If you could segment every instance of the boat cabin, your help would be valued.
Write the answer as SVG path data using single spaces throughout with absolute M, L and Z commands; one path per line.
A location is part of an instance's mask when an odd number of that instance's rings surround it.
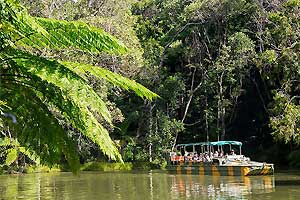
M 244 159 L 241 150 L 242 143 L 237 141 L 218 141 L 216 142 L 203 142 L 197 143 L 181 144 L 177 144 L 173 150 L 170 154 L 170 160 L 172 164 L 177 164 L 180 162 L 217 162 L 221 165 L 223 160 L 226 158 L 228 160 L 237 160 Z M 237 148 L 239 152 L 239 155 L 236 154 Z

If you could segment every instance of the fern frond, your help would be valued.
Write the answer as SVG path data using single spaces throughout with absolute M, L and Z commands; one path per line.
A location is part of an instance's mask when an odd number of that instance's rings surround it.
M 81 77 L 58 62 L 49 60 L 41 57 L 35 56 L 25 52 L 11 48 L 2 54 L 5 58 L 9 60 L 8 62 L 15 62 L 19 67 L 32 74 L 39 77 L 43 80 L 49 83 L 53 84 L 62 90 L 65 94 L 67 96 L 78 105 L 86 108 L 90 108 L 92 112 L 100 114 L 105 120 L 111 124 L 111 116 L 109 111 L 107 108 L 105 103 L 85 81 Z
M 130 90 L 134 91 L 137 95 L 143 98 L 146 98 L 150 100 L 159 96 L 142 85 L 134 81 L 115 73 L 103 68 L 97 67 L 90 65 L 78 63 L 64 62 L 58 61 L 62 64 L 78 74 L 85 74 L 89 72 L 89 73 L 98 78 L 104 79 L 114 85 L 126 90 Z
M 121 54 L 126 53 L 126 47 L 119 41 L 116 38 L 105 32 L 102 29 L 90 26 L 82 22 L 75 22 L 77 21 L 70 22 L 61 20 L 33 17 L 28 14 L 25 8 L 15 2 L 16 1 L 5 0 L 6 5 L 4 8 L 7 14 L 0 22 L 6 27 L 3 31 L 11 36 L 13 42 L 17 45 L 23 46 L 27 48 L 34 48 L 39 49 L 43 48 L 60 50 L 73 48 L 74 49 L 79 49 L 85 52 L 97 54 L 103 52 Z
M 122 54 L 126 52 L 126 47 L 119 41 L 115 38 L 109 34 L 103 31 L 102 29 L 90 26 L 82 22 L 69 22 L 60 20 L 41 18 L 35 18 L 38 24 L 39 24 L 52 36 L 49 38 L 47 38 L 49 42 L 49 48 L 56 49 L 69 48 L 71 47 L 83 50 L 83 51 L 97 54 L 104 51 L 104 52 Z M 34 36 L 37 37 L 37 35 Z
M 59 162 L 63 153 L 65 154 L 70 165 L 75 171 L 79 164 L 78 159 L 74 144 L 71 144 L 70 140 L 61 126 L 41 100 L 37 97 L 35 93 L 27 87 L 22 85 L 15 85 L 5 90 L 1 90 L 1 95 L 6 96 L 8 100 L 8 104 L 18 117 L 18 124 L 11 127 L 11 131 L 14 135 L 13 136 L 18 138 L 19 144 L 31 152 L 35 152 L 41 159 L 42 164 L 51 166 Z M 77 164 L 73 161 L 77 160 Z M 71 163 L 74 164 L 72 167 Z
M 31 79 L 22 79 L 22 83 L 32 86 L 37 95 L 41 98 L 41 102 L 48 102 L 48 104 L 55 106 L 62 116 L 64 116 L 67 121 L 71 123 L 73 127 L 77 129 L 89 138 L 100 147 L 104 154 L 105 154 L 114 160 L 122 160 L 120 155 L 118 151 L 113 142 L 109 136 L 108 132 L 98 121 L 94 115 L 91 111 L 92 109 L 91 105 L 87 107 L 84 103 L 85 100 L 80 101 L 74 100 L 73 95 L 70 95 L 70 91 L 63 91 L 63 86 L 59 87 L 48 81 L 43 79 L 37 75 L 31 74 Z M 22 74 L 27 74 L 31 73 L 31 71 L 17 65 L 15 66 L 18 70 L 23 69 Z M 87 95 L 86 95 L 81 98 L 87 98 Z
M 6 102 L 8 107 L 2 111 L 13 110 L 18 118 L 18 124 L 11 126 L 11 131 L 20 143 L 19 151 L 33 158 L 40 157 L 42 164 L 50 165 L 58 163 L 63 153 L 72 169 L 79 169 L 79 163 L 77 153 L 71 140 L 66 134 L 58 120 L 58 117 L 78 130 L 97 144 L 106 155 L 115 160 L 122 160 L 119 152 L 110 137 L 108 132 L 100 122 L 102 118 L 110 124 L 112 123 L 111 116 L 106 104 L 88 84 L 83 74 L 89 73 L 96 77 L 104 79 L 118 87 L 128 90 L 132 90 L 141 97 L 152 100 L 157 95 L 136 82 L 104 69 L 80 64 L 55 61 L 31 54 L 25 51 L 16 50 L 20 47 L 27 49 L 33 48 L 38 49 L 46 48 L 59 50 L 71 48 L 94 54 L 102 52 L 115 53 L 123 53 L 127 50 L 124 45 L 112 36 L 99 29 L 80 22 L 71 22 L 49 19 L 31 17 L 23 7 L 14 0 L 1 0 L 0 5 L 0 25 L 1 30 L 0 69 L 10 73 L 11 78 L 1 82 L 0 93 L 0 101 Z M 13 162 L 16 152 L 11 151 L 7 163 Z M 8 141 L 2 141 L 4 145 Z M 1 120 L 0 125 L 4 125 Z

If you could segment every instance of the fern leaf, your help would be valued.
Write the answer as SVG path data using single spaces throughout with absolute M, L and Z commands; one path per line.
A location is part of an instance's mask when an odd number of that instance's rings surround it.
M 7 154 L 5 162 L 5 165 L 9 166 L 10 165 L 18 158 L 18 152 L 17 148 L 11 148 L 7 150 L 8 153 Z
M 105 102 L 100 98 L 90 86 L 86 84 L 85 80 L 78 75 L 59 63 L 55 61 L 51 61 L 44 58 L 32 55 L 28 53 L 10 48 L 10 50 L 8 50 L 2 55 L 11 61 L 15 62 L 19 67 L 33 75 L 40 77 L 43 80 L 49 83 L 53 84 L 59 88 L 73 101 L 77 104 L 84 107 L 89 107 L 93 112 L 98 113 L 108 122 L 111 124 L 111 116 L 109 111 L 106 106 Z
M 71 96 L 67 93 L 63 92 L 60 88 L 46 81 L 35 75 L 31 75 L 32 79 L 22 79 L 22 83 L 34 87 L 34 91 L 40 94 L 38 98 L 41 98 L 41 102 L 47 102 L 51 105 L 57 108 L 57 109 L 65 119 L 73 125 L 73 127 L 77 129 L 89 138 L 98 145 L 103 152 L 112 159 L 117 160 L 122 160 L 120 155 L 118 151 L 113 142 L 109 136 L 108 132 L 97 120 L 93 114 L 90 110 L 90 108 L 78 103 L 78 101 L 74 101 Z M 22 74 L 29 73 L 24 68 L 18 67 L 18 65 L 14 67 L 18 69 L 18 70 L 22 69 L 26 71 Z M 6 94 L 2 96 L 12 97 L 13 93 L 10 95 Z M 30 141 L 31 136 L 27 136 Z M 19 108 L 13 108 L 14 110 L 17 109 Z
M 25 8 L 15 2 L 16 1 L 5 0 L 6 6 L 3 8 L 7 14 L 6 16 L 2 16 L 2 22 L 7 28 L 2 31 L 10 35 L 16 45 L 23 46 L 27 48 L 35 48 L 40 49 L 44 48 L 60 50 L 73 48 L 74 49 L 79 49 L 85 52 L 97 54 L 101 52 L 114 53 L 121 54 L 126 52 L 126 47 L 119 41 L 116 38 L 105 32 L 102 29 L 90 26 L 82 22 L 75 22 L 77 21 L 70 22 L 61 20 L 33 17 L 28 14 Z
M 12 127 L 12 131 L 18 133 L 17 137 L 21 146 L 25 147 L 28 151 L 36 153 L 40 157 L 42 164 L 52 166 L 52 165 L 60 162 L 62 153 L 66 156 L 66 159 L 74 171 L 79 170 L 79 163 L 77 154 L 74 146 L 58 122 L 53 115 L 35 93 L 36 92 L 23 85 L 11 85 L 10 89 L 1 90 L 0 96 L 6 96 L 8 100 L 7 102 L 18 117 L 18 123 Z
M 154 93 L 142 85 L 134 81 L 115 73 L 103 68 L 97 67 L 90 65 L 78 63 L 64 62 L 59 62 L 62 64 L 78 74 L 85 74 L 88 72 L 98 78 L 104 79 L 109 82 L 116 86 L 117 86 L 123 89 L 130 90 L 134 91 L 137 95 L 143 98 L 147 98 L 147 99 L 151 100 L 158 97 L 158 95 Z

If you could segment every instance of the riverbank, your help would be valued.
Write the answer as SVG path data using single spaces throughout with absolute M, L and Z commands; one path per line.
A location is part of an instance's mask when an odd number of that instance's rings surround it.
M 96 161 L 91 161 L 93 162 L 88 162 L 81 165 L 80 167 L 80 171 L 101 171 L 105 172 L 120 171 L 144 170 L 157 169 L 161 169 L 164 167 L 147 162 L 139 162 L 131 163 L 133 162 L 117 163 L 102 162 Z M 63 172 L 69 172 L 71 171 L 69 167 L 62 165 L 56 165 L 51 167 L 39 165 L 27 165 L 25 166 L 18 167 L 14 166 L 10 167 L 4 166 L 5 167 L 0 167 L 0 174 L 12 174 L 23 173 L 27 174 L 34 173 L 42 173 Z

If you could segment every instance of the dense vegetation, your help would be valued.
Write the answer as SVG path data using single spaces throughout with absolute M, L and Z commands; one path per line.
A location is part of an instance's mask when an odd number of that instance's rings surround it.
M 166 138 L 159 132 L 164 130 L 165 125 L 161 126 L 163 119 L 176 120 L 182 125 L 176 130 L 170 131 L 177 142 L 182 142 L 228 139 L 242 140 L 246 145 L 245 150 L 258 152 L 262 155 L 270 154 L 269 160 L 273 158 L 286 159 L 289 151 L 298 148 L 299 138 L 299 62 L 299 9 L 300 1 L 296 0 L 270 1 L 239 0 L 235 1 L 225 0 L 206 1 L 202 0 L 179 0 L 167 1 L 155 0 L 136 3 L 134 7 L 134 13 L 140 17 L 136 29 L 145 52 L 144 56 L 149 70 L 157 69 L 155 78 L 149 78 L 155 90 L 166 101 L 154 102 L 148 107 L 150 118 L 153 123 L 148 125 L 153 131 L 158 130 L 154 137 Z M 279 140 L 291 144 L 281 149 Z M 272 146 L 275 138 L 277 146 Z
M 157 95 L 135 82 L 122 76 L 102 68 L 65 60 L 51 59 L 39 54 L 39 50 L 48 49 L 58 51 L 62 49 L 80 50 L 84 53 L 97 54 L 102 52 L 113 53 L 125 53 L 126 49 L 122 43 L 100 29 L 85 24 L 81 22 L 68 22 L 45 18 L 31 17 L 22 6 L 13 1 L 6 0 L 1 2 L 1 49 L 0 53 L 1 63 L 1 112 L 3 117 L 11 117 L 12 121 L 1 120 L 1 131 L 4 137 L 1 138 L 1 145 L 6 149 L 0 153 L 6 154 L 5 164 L 9 165 L 18 159 L 20 153 L 24 154 L 29 158 L 37 163 L 51 165 L 60 163 L 63 157 L 72 169 L 79 170 L 79 160 L 75 147 L 68 132 L 64 128 L 74 129 L 99 146 L 104 154 L 114 160 L 123 161 L 105 126 L 112 126 L 112 119 L 107 104 L 89 83 L 88 77 L 100 78 L 115 85 L 128 90 L 132 90 L 141 97 L 151 99 Z
M 39 136 L 55 134 L 58 141 L 69 141 L 72 145 L 63 143 L 69 151 L 78 153 L 82 162 L 108 159 L 105 155 L 99 152 L 98 143 L 106 155 L 113 158 L 120 157 L 113 145 L 117 145 L 124 161 L 150 161 L 155 164 L 163 164 L 164 156 L 176 143 L 224 139 L 243 141 L 245 153 L 262 160 L 285 164 L 289 160 L 291 165 L 300 165 L 300 107 L 299 103 L 300 89 L 300 43 L 300 0 L 144 0 L 140 1 L 130 0 L 95 1 L 91 0 L 65 1 L 54 0 L 36 1 L 25 0 L 23 4 L 31 15 L 37 17 L 31 17 L 24 11 L 17 10 L 23 18 L 21 24 L 13 21 L 22 19 L 11 17 L 1 17 L 1 49 L 1 60 L 9 58 L 10 62 L 1 63 L 0 107 L 2 114 L 0 121 L 2 136 L 12 134 L 17 140 L 17 144 L 33 150 L 39 149 L 39 153 L 46 162 L 54 163 L 65 162 L 60 156 L 64 146 L 58 145 L 45 149 L 44 145 L 61 144 L 53 140 L 49 141 Z M 96 133 L 103 136 L 104 127 L 111 133 L 112 142 L 105 131 L 106 139 L 95 140 L 93 133 L 95 128 L 87 123 L 86 117 L 92 114 L 98 127 L 103 127 Z M 157 100 L 149 101 L 155 95 L 139 85 L 109 71 L 105 68 L 136 80 L 160 96 Z M 131 89 L 148 99 L 142 99 L 131 93 L 120 91 L 97 77 L 127 89 Z M 90 29 L 85 23 L 103 29 L 121 40 L 126 47 L 127 52 L 118 40 L 98 29 Z M 64 32 L 55 32 L 46 28 L 57 25 L 65 27 Z M 2 113 L 13 113 L 19 122 L 15 124 Z M 43 30 L 51 40 L 55 40 L 53 45 L 45 44 Z M 108 45 L 101 45 L 103 34 L 110 39 Z M 38 30 L 39 36 L 26 36 L 32 29 Z M 86 88 L 83 93 L 70 89 L 74 87 Z M 93 71 L 91 65 L 104 67 Z M 18 39 L 21 32 L 27 39 Z M 5 6 L 9 1 L 2 1 L 0 6 Z M 22 59 L 12 57 L 12 55 L 22 55 Z M 92 40 L 81 40 L 86 36 Z M 62 70 L 51 71 L 53 67 Z M 69 106 L 74 106 L 71 112 Z M 55 124 L 51 129 L 49 124 Z

